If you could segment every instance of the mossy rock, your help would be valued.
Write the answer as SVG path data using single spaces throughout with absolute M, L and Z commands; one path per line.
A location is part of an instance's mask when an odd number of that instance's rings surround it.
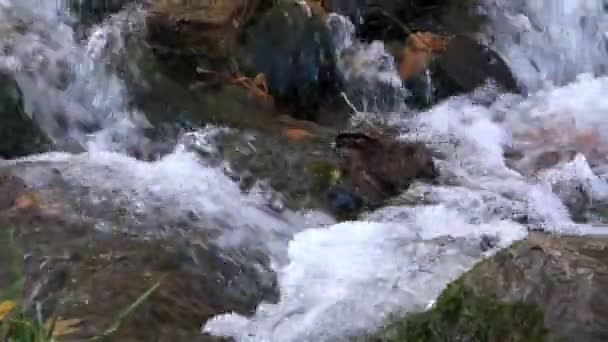
M 24 110 L 23 99 L 23 95 L 16 81 L 12 78 L 4 74 L 0 73 L 0 135 L 2 138 L 0 141 L 0 158 L 13 158 L 35 153 L 47 151 L 50 145 L 50 141 L 38 126 Z
M 215 342 L 223 339 L 201 334 L 201 325 L 210 318 L 226 312 L 236 312 L 243 315 L 252 315 L 261 302 L 276 302 L 278 298 L 276 278 L 270 269 L 268 258 L 260 252 L 243 257 L 249 251 L 220 249 L 194 229 L 187 237 L 180 234 L 165 234 L 161 237 L 143 236 L 133 231 L 121 232 L 133 222 L 125 218 L 112 218 L 110 213 L 120 216 L 128 215 L 127 210 L 116 202 L 106 201 L 97 209 L 87 205 L 89 196 L 57 180 L 44 187 L 39 183 L 34 190 L 28 182 L 12 174 L 28 173 L 22 169 L 0 168 L 0 293 L 15 282 L 15 272 L 24 280 L 24 293 L 36 303 L 44 322 L 52 316 L 80 320 L 75 332 L 65 338 L 72 341 L 84 341 L 104 333 L 121 313 L 161 279 L 159 287 L 136 308 L 129 313 L 115 332 L 103 341 L 186 341 Z M 14 272 L 5 234 L 10 229 L 15 231 L 18 261 L 23 264 Z M 13 207 L 22 196 L 30 196 L 41 203 L 19 208 Z M 99 226 L 108 222 L 117 223 L 124 220 L 124 226 L 118 226 L 111 232 L 98 230 Z M 59 209 L 52 213 L 45 209 L 47 204 Z M 40 165 L 59 177 L 51 166 Z M 154 230 L 153 224 L 146 224 L 147 229 Z M 31 164 L 22 167 L 35 167 Z
M 474 290 L 464 284 L 459 280 L 449 285 L 439 298 L 434 308 L 426 312 L 410 315 L 406 320 L 389 327 L 382 337 L 373 338 L 369 341 L 429 342 L 434 341 L 463 341 L 478 342 L 501 341 L 533 342 L 544 341 L 546 333 L 544 326 L 542 310 L 536 306 L 523 303 L 507 303 L 501 302 L 494 298 L 476 294 Z
M 608 286 L 608 238 L 601 236 L 559 236 L 533 232 L 527 239 L 521 241 L 480 263 L 447 288 L 430 311 L 412 315 L 389 326 L 370 340 L 375 341 L 596 341 L 608 341 L 608 301 L 605 296 Z

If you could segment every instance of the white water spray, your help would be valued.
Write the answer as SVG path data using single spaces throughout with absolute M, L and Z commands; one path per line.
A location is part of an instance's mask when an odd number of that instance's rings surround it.
M 575 79 L 582 72 L 602 73 L 604 63 L 603 28 L 607 18 L 601 7 L 603 1 L 551 2 L 548 9 L 533 1 L 488 1 L 486 5 L 496 37 L 492 44 L 503 54 L 520 81 L 530 91 L 576 81 L 561 88 L 544 90 L 529 98 L 512 95 L 501 96 L 489 107 L 476 104 L 469 95 L 452 98 L 409 120 L 394 121 L 406 130 L 403 139 L 424 141 L 447 156 L 439 163 L 443 177 L 451 186 L 416 185 L 402 196 L 410 205 L 385 207 L 365 217 L 366 222 L 349 222 L 334 226 L 327 230 L 310 230 L 296 235 L 289 248 L 290 264 L 278 270 L 282 296 L 279 304 L 262 304 L 252 318 L 231 314 L 219 316 L 205 325 L 204 331 L 235 338 L 239 341 L 343 341 L 372 332 L 393 316 L 421 310 L 440 293 L 444 286 L 481 258 L 483 235 L 490 236 L 493 243 L 488 253 L 526 235 L 527 228 L 572 233 L 606 231 L 593 226 L 575 224 L 562 198 L 581 187 L 588 197 L 598 201 L 606 200 L 606 181 L 594 174 L 584 156 L 562 161 L 533 176 L 522 174 L 508 167 L 503 156 L 505 149 L 515 146 L 526 156 L 543 148 L 563 147 L 555 136 L 585 137 L 591 127 L 604 127 L 608 120 L 602 93 L 608 92 L 607 79 L 590 76 Z M 512 26 L 515 19 L 508 10 L 503 18 L 499 13 L 506 8 L 523 10 L 527 18 L 535 17 L 537 28 L 520 34 L 516 42 L 511 35 L 497 34 L 521 31 L 521 27 Z M 576 124 L 556 127 L 554 138 L 530 145 L 527 137 L 556 119 Z M 597 151 L 608 147 L 608 143 L 599 138 L 590 142 Z M 579 39 L 563 39 L 558 32 L 569 32 Z M 607 163 L 600 160 L 598 168 Z M 447 236 L 450 242 L 440 241 Z

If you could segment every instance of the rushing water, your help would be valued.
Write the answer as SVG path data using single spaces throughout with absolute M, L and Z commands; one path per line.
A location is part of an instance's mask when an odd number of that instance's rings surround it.
M 107 64 L 113 54 L 121 54 L 121 36 L 141 24 L 142 12 L 133 8 L 119 14 L 95 28 L 87 41 L 77 42 L 72 25 L 73 19 L 52 3 L 29 0 L 0 0 L 0 68 L 13 73 L 25 92 L 29 111 L 56 140 L 70 140 L 89 150 L 82 154 L 51 154 L 30 158 L 59 164 L 67 182 L 91 189 L 95 196 L 123 193 L 136 211 L 180 220 L 194 215 L 206 223 L 196 227 L 213 230 L 221 247 L 262 245 L 274 262 L 281 292 L 278 304 L 263 303 L 252 317 L 228 314 L 216 317 L 203 327 L 205 331 L 246 341 L 340 341 L 372 331 L 390 318 L 426 308 L 447 284 L 482 258 L 526 235 L 529 228 L 557 232 L 604 231 L 598 218 L 588 214 L 584 224 L 573 222 L 573 206 L 585 212 L 608 202 L 607 138 L 601 135 L 608 124 L 608 78 L 603 76 L 608 55 L 605 44 L 608 21 L 602 0 L 556 0 L 552 2 L 487 0 L 480 8 L 490 19 L 480 36 L 503 55 L 529 95 L 503 94 L 487 105 L 482 91 L 448 99 L 425 112 L 400 114 L 405 108 L 397 106 L 408 93 L 401 86 L 391 60 L 380 43 L 356 44 L 349 23 L 342 17 L 330 15 L 329 22 L 343 57 L 339 65 L 348 84 L 347 92 L 359 110 L 390 118 L 390 123 L 403 129 L 403 138 L 424 141 L 446 156 L 438 161 L 443 185 L 416 184 L 391 204 L 352 222 L 324 226 L 300 212 L 272 212 L 262 196 L 241 193 L 236 185 L 216 167 L 198 158 L 187 143 L 179 145 L 174 152 L 154 163 L 139 162 L 121 153 L 142 136 L 138 132 L 147 125 L 144 114 L 130 107 L 127 86 Z M 539 171 L 535 164 L 544 152 L 560 153 L 574 145 L 580 153 Z M 502 157 L 507 150 L 517 150 L 522 157 L 514 164 Z M 194 141 L 205 142 L 212 127 L 201 131 Z M 378 110 L 391 110 L 391 116 Z

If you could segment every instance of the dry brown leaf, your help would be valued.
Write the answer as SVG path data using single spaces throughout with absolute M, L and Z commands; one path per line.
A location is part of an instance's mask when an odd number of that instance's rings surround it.
M 11 300 L 7 300 L 7 301 L 0 302 L 0 321 L 2 320 L 11 312 L 16 308 L 17 304 L 16 302 Z
M 78 325 L 82 324 L 82 319 L 59 319 L 55 321 L 52 333 L 53 337 L 60 337 L 69 335 L 79 331 Z M 47 329 L 50 329 L 52 324 L 52 318 L 46 322 Z
M 311 133 L 303 129 L 295 128 L 286 128 L 283 132 L 285 136 L 289 139 L 293 141 L 302 141 L 310 139 L 314 137 L 315 136 Z
M 328 15 L 323 5 L 323 1 L 317 0 L 306 0 L 306 2 L 311 11 L 312 16 L 317 16 L 321 18 L 325 19 Z
M 403 51 L 401 61 L 399 68 L 399 74 L 404 81 L 420 74 L 427 69 L 434 55 L 445 51 L 449 40 L 447 37 L 428 32 L 417 32 L 409 36 Z
M 260 73 L 256 77 L 252 79 L 248 77 L 241 76 L 234 79 L 233 83 L 239 84 L 247 89 L 256 96 L 268 101 L 272 101 L 273 99 L 270 93 L 267 83 L 267 79 L 264 74 Z
M 15 204 L 15 208 L 21 210 L 39 207 L 42 201 L 38 193 L 26 193 L 21 195 L 16 199 Z
M 445 51 L 447 47 L 449 40 L 447 37 L 436 34 L 429 32 L 418 32 L 409 36 L 407 42 L 407 46 L 415 50 L 421 50 L 430 51 L 434 53 L 440 53 Z

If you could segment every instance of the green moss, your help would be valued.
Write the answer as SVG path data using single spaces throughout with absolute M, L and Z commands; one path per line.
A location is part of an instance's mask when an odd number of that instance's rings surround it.
M 332 186 L 336 184 L 340 180 L 341 176 L 339 169 L 338 170 L 336 166 L 329 162 L 323 161 L 316 161 L 309 164 L 307 168 L 308 173 L 311 178 L 311 193 L 315 195 L 315 196 L 319 196 L 326 191 Z
M 475 342 L 498 341 L 529 342 L 544 341 L 546 332 L 543 313 L 538 307 L 522 303 L 508 303 L 500 302 L 493 298 L 478 295 L 459 280 L 449 285 L 439 298 L 434 308 L 426 312 L 410 315 L 405 321 L 399 322 L 390 327 L 378 337 L 373 337 L 371 341 L 425 342 L 430 341 L 468 341 Z

